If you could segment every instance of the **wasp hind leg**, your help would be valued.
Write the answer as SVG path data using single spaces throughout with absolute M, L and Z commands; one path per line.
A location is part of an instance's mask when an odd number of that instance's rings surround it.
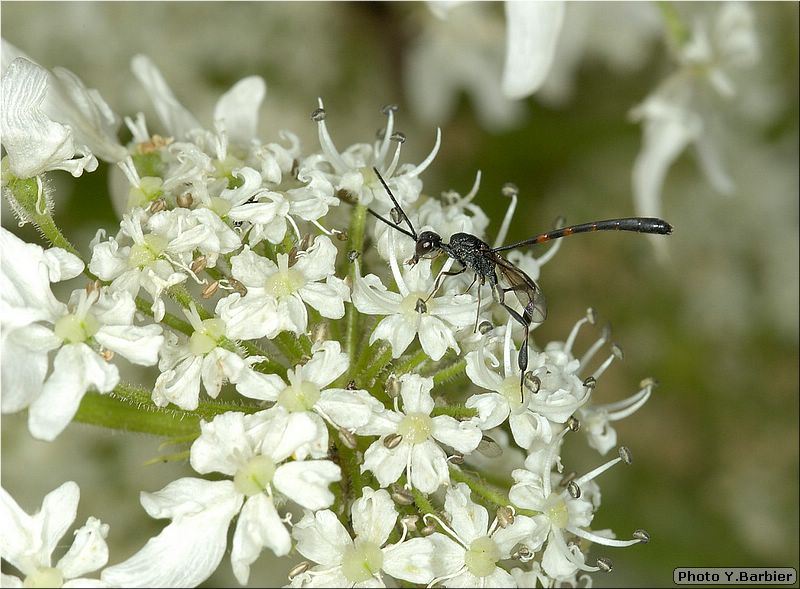
M 528 364 L 528 341 L 530 329 L 530 321 L 526 320 L 527 314 L 525 318 L 504 302 L 505 296 L 507 290 L 494 285 L 493 291 L 495 294 L 500 305 L 504 307 L 511 317 L 523 327 L 524 333 L 523 341 L 518 354 L 518 367 L 520 371 L 520 390 L 521 400 L 523 393 L 524 379 Z

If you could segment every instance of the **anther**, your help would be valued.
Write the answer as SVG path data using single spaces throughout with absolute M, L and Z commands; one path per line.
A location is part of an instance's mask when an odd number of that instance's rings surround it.
M 311 567 L 311 563 L 308 561 L 303 561 L 294 567 L 288 572 L 288 579 L 291 581 L 296 577 L 308 571 Z
M 658 380 L 652 377 L 648 377 L 644 379 L 639 383 L 640 388 L 654 388 L 660 384 Z
M 423 299 L 419 298 L 418 299 L 416 303 L 415 309 L 417 313 L 423 314 L 427 313 L 427 305 L 426 303 Z
M 300 241 L 297 247 L 301 251 L 307 251 L 311 246 L 314 240 L 314 236 L 310 234 L 305 234 Z
M 619 456 L 625 464 L 632 464 L 632 454 L 629 448 L 625 446 L 620 446 L 618 450 Z
M 337 240 L 343 242 L 347 241 L 349 238 L 348 232 L 343 230 L 332 229 L 331 231 L 334 235 Z
M 344 429 L 340 429 L 338 433 L 339 438 L 344 445 L 348 448 L 352 450 L 357 449 L 357 439 L 355 435 L 349 431 Z
M 496 515 L 499 526 L 504 529 L 513 524 L 515 520 L 514 511 L 510 506 L 501 506 L 497 508 Z
M 417 524 L 419 520 L 419 516 L 414 514 L 409 514 L 400 519 L 401 523 L 405 528 L 411 532 L 417 531 Z
M 191 193 L 187 192 L 180 195 L 176 198 L 176 202 L 179 207 L 186 208 L 190 208 L 193 203 L 193 197 Z
M 566 424 L 570 431 L 575 432 L 579 431 L 580 427 L 580 420 L 574 416 L 570 416 L 567 421 Z
M 478 331 L 481 335 L 485 335 L 490 332 L 494 329 L 494 325 L 490 322 L 485 320 L 480 323 L 478 327 Z
M 638 529 L 634 531 L 633 536 L 635 539 L 639 540 L 640 543 L 645 544 L 650 541 L 650 536 L 648 532 L 642 529 Z
M 436 523 L 426 524 L 423 528 L 421 528 L 419 532 L 422 537 L 426 537 L 431 535 L 432 534 L 436 531 Z
M 347 203 L 352 204 L 356 204 L 358 201 L 358 196 L 351 191 L 341 188 L 336 191 L 335 196 L 341 200 Z
M 355 250 L 350 250 L 347 255 L 348 260 L 352 263 L 353 262 L 360 257 L 360 252 L 359 252 Z
M 399 396 L 401 385 L 398 378 L 395 374 L 391 374 L 386 378 L 384 389 L 387 394 L 391 398 L 396 398 Z
M 147 210 L 149 214 L 154 214 L 158 212 L 162 211 L 166 209 L 166 203 L 164 199 L 160 198 L 154 201 L 149 205 Z
M 493 439 L 487 435 L 484 435 L 476 448 L 479 453 L 489 458 L 496 458 L 502 455 L 502 447 Z
M 396 112 L 400 109 L 399 108 L 397 104 L 390 103 L 385 105 L 381 107 L 381 113 L 385 115 L 387 115 L 391 112 L 392 113 Z
M 400 211 L 397 207 L 393 207 L 390 211 L 390 217 L 392 221 L 396 224 L 400 224 L 402 220 L 402 215 Z
M 448 461 L 452 464 L 457 465 L 463 465 L 465 460 L 463 454 L 459 453 L 454 453 L 453 455 L 449 456 Z
M 597 381 L 595 377 L 591 376 L 589 376 L 582 383 L 585 388 L 589 389 L 593 389 L 597 386 Z
M 387 435 L 384 439 L 383 444 L 388 449 L 393 449 L 400 445 L 403 439 L 402 435 L 395 433 Z
M 190 268 L 192 272 L 196 274 L 202 271 L 206 268 L 207 263 L 207 259 L 205 255 L 200 255 L 191 262 Z
M 211 298 L 215 294 L 219 287 L 219 281 L 216 280 L 206 285 L 202 290 L 201 293 L 202 298 L 207 299 Z
M 247 287 L 243 283 L 238 280 L 234 278 L 229 278 L 228 281 L 230 285 L 236 293 L 243 297 L 247 294 Z
M 113 351 L 109 350 L 106 349 L 101 352 L 101 357 L 107 362 L 109 362 L 114 358 L 115 354 Z
M 322 107 L 314 109 L 311 114 L 311 119 L 316 122 L 320 122 L 326 119 L 326 112 Z
M 604 557 L 599 557 L 597 560 L 597 566 L 601 571 L 606 572 L 611 572 L 613 569 L 613 563 L 610 558 Z
M 87 294 L 92 294 L 97 291 L 99 291 L 102 286 L 101 280 L 95 280 L 87 283 L 85 290 Z
M 398 485 L 395 485 L 392 490 L 391 495 L 392 498 L 395 503 L 405 506 L 413 504 L 414 501 L 413 496 L 410 491 Z
M 528 546 L 523 544 L 524 545 L 520 545 L 518 549 L 512 553 L 511 557 L 524 563 L 529 561 L 533 559 L 534 554 Z
M 578 499 L 581 495 L 581 490 L 578 484 L 574 480 L 567 483 L 567 490 L 570 495 L 573 499 Z
M 620 360 L 624 359 L 624 354 L 622 349 L 615 343 L 614 342 L 611 346 L 611 350 L 615 357 Z
M 316 343 L 320 343 L 326 341 L 330 338 L 330 328 L 328 322 L 320 322 L 313 327 L 311 331 L 311 338 L 312 342 Z
M 345 388 L 350 391 L 358 389 L 355 380 L 350 380 L 347 384 Z
M 406 140 L 406 135 L 400 131 L 396 131 L 390 136 L 390 140 L 401 144 L 405 142 Z
M 519 190 L 517 186 L 513 183 L 507 182 L 502 186 L 501 190 L 501 194 L 506 197 L 511 197 L 518 196 Z
M 596 314 L 595 309 L 590 307 L 591 308 L 587 308 L 586 313 L 586 317 L 589 322 L 592 326 L 596 324 Z
M 536 394 L 540 391 L 541 387 L 541 379 L 530 371 L 526 371 L 524 378 L 524 383 L 527 389 L 530 390 L 532 394 Z

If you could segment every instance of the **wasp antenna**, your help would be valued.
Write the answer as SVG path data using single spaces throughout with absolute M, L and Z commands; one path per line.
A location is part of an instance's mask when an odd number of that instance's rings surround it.
M 416 240 L 418 237 L 415 229 L 405 212 L 392 193 L 387 184 L 376 167 L 372 167 L 373 170 L 383 186 L 386 192 L 401 215 L 410 228 L 410 236 Z M 400 229 L 399 225 L 389 223 L 391 225 L 409 235 L 409 233 L 404 230 Z M 371 211 L 373 215 L 377 216 L 377 214 Z M 388 223 L 389 222 L 383 219 L 382 220 Z

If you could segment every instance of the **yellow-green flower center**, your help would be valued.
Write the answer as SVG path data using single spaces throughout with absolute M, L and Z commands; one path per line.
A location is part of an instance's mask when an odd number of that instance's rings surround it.
M 128 206 L 129 209 L 137 206 L 144 206 L 160 197 L 163 193 L 162 187 L 163 181 L 160 177 L 146 176 L 141 178 L 139 186 L 134 186 L 129 189 Z
M 489 536 L 484 536 L 478 538 L 472 542 L 464 557 L 466 567 L 471 573 L 477 577 L 485 577 L 493 573 L 496 567 L 496 563 L 500 558 L 500 552 L 494 540 Z
M 403 418 L 398 426 L 397 433 L 404 437 L 402 438 L 413 444 L 418 444 L 424 442 L 429 438 L 432 431 L 432 420 L 430 416 L 423 413 L 409 413 Z
M 55 322 L 54 329 L 55 335 L 65 342 L 74 343 L 84 342 L 95 334 L 100 329 L 100 324 L 93 316 L 89 315 L 82 317 L 73 314 L 69 314 L 60 318 Z
M 560 529 L 565 527 L 569 521 L 569 511 L 565 500 L 559 495 L 555 494 L 551 494 L 549 498 L 546 500 L 543 511 L 546 516 L 550 519 L 552 526 Z
M 234 484 L 237 491 L 247 496 L 252 496 L 263 492 L 271 482 L 276 470 L 276 466 L 272 459 L 264 455 L 258 455 L 249 460 L 247 464 L 241 467 L 236 473 L 234 477 Z
M 28 588 L 57 588 L 62 587 L 64 580 L 62 572 L 56 568 L 45 567 L 38 569 L 33 573 L 26 577 L 23 583 L 23 587 Z
M 129 266 L 132 268 L 142 268 L 150 264 L 156 260 L 164 250 L 168 243 L 166 239 L 160 236 L 153 234 L 144 235 L 144 243 L 137 243 L 132 246 L 129 257 Z
M 306 284 L 306 280 L 302 273 L 292 268 L 289 268 L 284 271 L 279 271 L 270 276 L 267 280 L 265 285 L 267 292 L 276 298 L 287 296 L 296 292 Z
M 230 210 L 232 208 L 232 204 L 227 200 L 220 197 L 211 197 L 209 205 L 209 209 L 218 215 L 219 217 L 224 218 Z
M 304 412 L 312 409 L 319 399 L 321 392 L 319 388 L 312 382 L 308 381 L 300 381 L 289 386 L 278 395 L 277 404 L 283 407 L 290 412 Z
M 379 546 L 373 542 L 365 541 L 359 542 L 358 540 L 354 545 L 345 548 L 342 559 L 342 572 L 349 582 L 354 583 L 364 582 L 372 578 L 381 570 L 383 563 L 383 554 Z
M 189 343 L 189 350 L 193 355 L 200 356 L 207 354 L 217 346 L 219 341 L 224 334 L 225 326 L 224 322 L 220 319 L 209 319 L 202 322 L 202 328 L 195 331 L 190 338 Z
M 500 392 L 510 405 L 512 411 L 519 408 L 522 403 L 522 395 L 520 389 L 520 383 L 519 376 L 513 375 L 504 379 L 500 386 Z

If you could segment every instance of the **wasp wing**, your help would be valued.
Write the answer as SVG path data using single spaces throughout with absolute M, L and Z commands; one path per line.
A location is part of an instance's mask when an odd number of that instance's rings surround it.
M 503 293 L 512 292 L 523 307 L 523 317 L 528 324 L 535 323 L 540 323 L 545 320 L 547 312 L 545 298 L 538 284 L 522 270 L 498 255 L 495 260 L 500 287 Z

